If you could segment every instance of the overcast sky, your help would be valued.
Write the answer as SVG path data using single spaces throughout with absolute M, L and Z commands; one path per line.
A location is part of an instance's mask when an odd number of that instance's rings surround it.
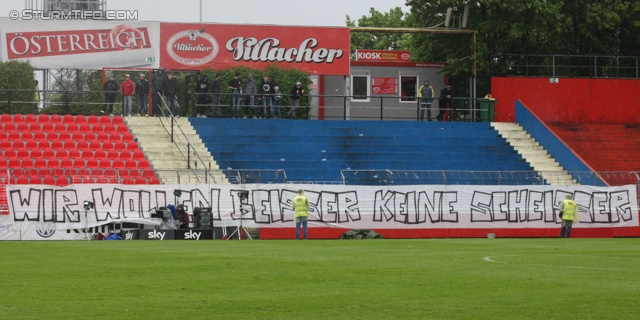
M 351 19 L 356 20 L 367 14 L 372 7 L 381 12 L 386 12 L 395 7 L 401 7 L 404 12 L 408 12 L 408 8 L 404 6 L 405 0 L 369 0 L 365 1 L 351 0 L 300 0 L 296 1 L 286 0 L 240 0 L 234 1 L 212 0 L 202 0 L 202 21 L 216 23 L 239 23 L 289 25 L 322 26 L 345 26 L 346 16 L 350 15 Z M 138 20 L 149 21 L 182 22 L 200 22 L 200 0 L 106 0 L 108 10 L 138 10 Z M 0 0 L 0 17 L 8 17 L 11 10 L 20 10 L 25 9 L 25 1 L 19 0 Z M 39 3 L 43 0 L 26 0 L 35 3 Z

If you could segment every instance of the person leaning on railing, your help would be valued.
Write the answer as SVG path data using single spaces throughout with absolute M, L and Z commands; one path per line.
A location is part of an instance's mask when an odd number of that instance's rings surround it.
M 221 76 L 218 72 L 211 84 L 212 102 L 211 117 L 219 117 L 222 115 L 220 109 L 221 109 L 220 104 L 220 80 Z
M 451 86 L 450 84 L 446 84 L 442 90 L 441 89 L 439 100 L 439 113 L 437 117 L 436 117 L 438 121 L 444 121 L 444 115 L 450 105 L 452 97 Z
M 103 86 L 103 88 L 105 99 L 105 103 L 101 112 L 103 114 L 108 111 L 111 116 L 113 115 L 113 107 L 118 91 L 118 86 L 116 82 L 115 83 L 115 78 L 113 74 L 110 74 L 108 79 Z

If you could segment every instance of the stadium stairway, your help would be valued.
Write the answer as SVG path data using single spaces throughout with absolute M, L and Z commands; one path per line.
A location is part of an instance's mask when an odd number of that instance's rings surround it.
M 333 182 L 342 180 L 341 170 L 442 171 L 475 171 L 480 174 L 487 171 L 528 171 L 535 175 L 530 166 L 487 123 L 475 123 L 392 121 L 315 121 L 236 119 L 209 119 L 189 118 L 191 122 L 223 168 L 238 170 L 285 170 L 288 181 L 313 182 Z M 472 183 L 461 176 L 452 180 L 448 179 L 447 184 L 489 184 L 477 179 Z M 518 184 L 525 183 L 513 180 L 504 184 Z M 420 183 L 419 179 L 412 182 Z
M 538 171 L 549 185 L 575 185 L 577 183 L 567 171 L 534 139 L 517 123 L 495 122 L 490 125 L 511 145 L 521 155 L 524 160 L 530 163 L 534 170 Z
M 136 138 L 140 147 L 146 154 L 150 163 L 163 183 L 199 183 L 212 182 L 204 179 L 206 174 L 202 165 L 196 166 L 196 157 L 192 154 L 191 169 L 188 169 L 186 158 L 186 146 L 179 143 L 180 147 L 171 142 L 170 135 L 162 124 L 160 118 L 154 117 L 126 117 L 125 121 Z M 213 172 L 215 183 L 228 183 L 227 179 L 219 169 L 218 165 L 194 129 L 186 118 L 180 118 L 175 120 L 191 143 L 193 149 Z M 175 126 L 174 135 L 176 141 L 185 141 L 178 138 L 182 135 L 179 129 Z M 165 123 L 169 123 L 168 118 L 163 118 Z

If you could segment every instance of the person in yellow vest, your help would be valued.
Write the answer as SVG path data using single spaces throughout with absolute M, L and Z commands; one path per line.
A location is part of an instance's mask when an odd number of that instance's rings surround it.
M 306 196 L 304 196 L 304 190 L 300 189 L 298 191 L 298 195 L 294 198 L 292 203 L 295 214 L 296 230 L 296 239 L 300 239 L 300 228 L 302 224 L 304 231 L 304 239 L 306 240 L 308 237 L 308 230 L 307 226 L 309 213 L 308 212 L 308 200 Z
M 427 121 L 431 121 L 431 107 L 434 96 L 434 89 L 429 85 L 429 80 L 425 79 L 424 81 L 424 85 L 419 88 L 418 92 L 418 96 L 420 99 L 420 108 L 419 121 L 423 121 L 424 117 L 425 109 L 427 110 Z
M 571 234 L 572 226 L 574 220 L 577 220 L 579 212 L 578 211 L 577 205 L 573 199 L 571 194 L 566 194 L 564 199 L 559 208 L 560 212 L 560 218 L 562 219 L 561 226 L 560 238 L 570 238 Z

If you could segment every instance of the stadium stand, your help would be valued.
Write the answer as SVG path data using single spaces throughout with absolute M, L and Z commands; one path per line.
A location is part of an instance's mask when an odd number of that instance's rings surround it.
M 122 117 L 96 116 L 49 115 L 43 114 L 14 115 L 2 114 L 0 118 L 0 146 L 3 158 L 0 162 L 0 213 L 5 213 L 6 202 L 5 185 L 10 183 L 25 184 L 45 184 L 63 186 L 73 183 L 106 183 L 155 184 L 160 183 L 144 154 L 126 128 Z M 126 167 L 126 170 L 112 170 Z
M 297 121 L 285 120 L 251 121 L 236 119 L 201 119 L 193 118 L 189 120 L 222 168 L 237 170 L 285 170 L 289 181 L 299 181 L 316 182 L 341 180 L 340 171 L 344 169 L 359 170 L 369 170 L 373 169 L 388 170 L 497 171 L 530 171 L 530 166 L 491 128 L 489 123 L 459 123 L 388 121 Z M 453 176 L 447 184 L 486 184 L 483 180 L 471 181 L 467 178 Z
M 585 161 L 596 171 L 610 172 L 615 171 L 623 172 L 630 171 L 640 171 L 640 137 L 640 124 L 607 124 L 585 123 L 576 124 L 558 123 L 548 123 L 547 125 Z M 637 177 L 633 176 L 623 177 L 605 175 L 601 177 L 611 185 L 632 184 L 637 184 Z

